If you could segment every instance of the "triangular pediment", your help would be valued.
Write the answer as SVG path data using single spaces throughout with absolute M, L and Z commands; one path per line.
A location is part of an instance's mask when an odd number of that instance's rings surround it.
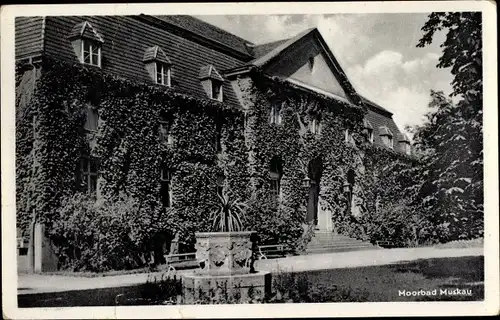
M 83 21 L 73 26 L 73 27 L 68 37 L 71 39 L 78 38 L 84 38 L 103 43 L 104 41 L 102 37 L 94 28 L 88 21 Z
M 339 64 L 317 30 L 318 29 L 312 29 L 297 36 L 286 42 L 280 43 L 279 46 L 254 61 L 256 65 L 260 65 L 265 73 L 271 76 L 276 76 L 280 78 L 285 79 L 297 85 L 326 94 L 329 94 L 342 99 L 358 104 L 360 100 Z

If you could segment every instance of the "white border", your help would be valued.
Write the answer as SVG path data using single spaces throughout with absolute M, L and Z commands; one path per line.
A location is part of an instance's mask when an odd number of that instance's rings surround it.
M 349 316 L 452 315 L 482 315 L 499 313 L 499 291 L 498 272 L 499 268 L 498 239 L 498 146 L 497 101 L 496 7 L 494 2 L 482 1 L 436 1 L 432 2 L 408 1 L 409 2 L 297 3 L 243 3 L 147 4 L 43 5 L 1 6 L 1 107 L 2 192 L 2 294 L 4 317 L 19 319 L 50 318 L 175 318 L 218 317 L 222 318 L 237 317 L 296 317 Z M 434 11 L 483 11 L 484 77 L 484 145 L 485 209 L 485 302 L 419 302 L 363 303 L 361 308 L 359 303 L 314 304 L 309 306 L 285 304 L 273 305 L 185 306 L 123 307 L 101 307 L 45 308 L 17 309 L 17 281 L 15 243 L 16 239 L 15 224 L 15 190 L 14 139 L 15 135 L 14 108 L 14 17 L 19 16 L 68 15 L 106 15 L 165 14 L 215 15 L 228 14 L 292 14 L 429 12 Z

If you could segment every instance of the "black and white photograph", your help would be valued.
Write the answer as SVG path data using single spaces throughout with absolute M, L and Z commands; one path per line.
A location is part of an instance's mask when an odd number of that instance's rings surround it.
M 59 317 L 68 311 L 67 317 L 260 317 L 386 314 L 498 314 L 498 192 L 496 3 L 485 1 L 452 1 L 448 2 L 322 3 L 242 3 L 21 6 L 2 6 L 2 255 L 4 311 L 8 319 Z M 390 311 L 376 306 L 383 302 L 397 302 Z

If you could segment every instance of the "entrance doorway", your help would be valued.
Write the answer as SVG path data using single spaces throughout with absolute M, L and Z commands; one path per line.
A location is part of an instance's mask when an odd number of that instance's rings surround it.
M 322 159 L 319 157 L 310 161 L 308 165 L 308 170 L 309 186 L 307 204 L 307 223 L 313 223 L 318 229 L 318 206 L 320 187 L 320 183 L 322 171 L 323 164 L 322 163 Z

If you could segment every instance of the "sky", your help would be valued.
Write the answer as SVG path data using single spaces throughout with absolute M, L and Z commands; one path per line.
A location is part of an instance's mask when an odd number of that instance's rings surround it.
M 291 37 L 308 28 L 317 27 L 357 92 L 393 112 L 393 119 L 402 131 L 407 124 L 412 126 L 422 124 L 425 115 L 429 110 L 427 106 L 430 101 L 430 89 L 441 90 L 447 94 L 451 93 L 452 76 L 449 69 L 440 69 L 436 67 L 442 52 L 440 45 L 444 39 L 444 33 L 438 34 L 430 46 L 423 48 L 415 47 L 423 33 L 421 29 L 427 19 L 427 13 L 392 13 L 378 14 L 370 13 L 365 14 L 297 15 L 250 15 L 198 16 L 197 17 L 256 44 L 261 44 Z

